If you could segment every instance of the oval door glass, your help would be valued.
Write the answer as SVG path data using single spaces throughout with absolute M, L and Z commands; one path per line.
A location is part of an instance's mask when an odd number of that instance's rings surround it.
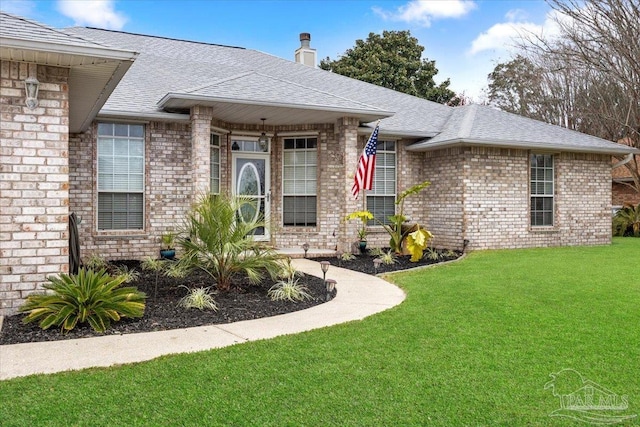
M 261 189 L 262 185 L 259 172 L 253 163 L 245 163 L 241 168 L 238 174 L 236 194 L 240 196 L 245 196 L 247 202 L 242 205 L 240 212 L 240 218 L 246 223 L 258 221 L 261 210 Z

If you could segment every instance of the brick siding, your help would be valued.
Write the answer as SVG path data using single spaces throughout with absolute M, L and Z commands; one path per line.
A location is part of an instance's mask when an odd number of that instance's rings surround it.
M 0 66 L 0 147 L 1 164 L 0 177 L 0 316 L 14 313 L 28 295 L 39 289 L 48 275 L 68 271 L 68 224 L 69 184 L 68 161 L 68 69 L 7 61 L 1 61 Z M 24 80 L 28 77 L 36 77 L 40 83 L 38 96 L 39 104 L 33 111 L 25 106 Z

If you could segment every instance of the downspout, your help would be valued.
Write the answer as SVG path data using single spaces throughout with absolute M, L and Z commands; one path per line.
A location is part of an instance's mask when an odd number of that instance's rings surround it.
M 626 155 L 624 159 L 612 165 L 612 169 L 615 169 L 628 163 L 633 159 L 634 155 L 634 153 L 630 153 Z

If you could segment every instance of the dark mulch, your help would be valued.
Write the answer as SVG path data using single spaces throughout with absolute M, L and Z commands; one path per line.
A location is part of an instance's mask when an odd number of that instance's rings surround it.
M 215 293 L 214 297 L 219 311 L 191 309 L 185 309 L 179 306 L 178 301 L 188 292 L 184 286 L 191 288 L 212 286 L 212 279 L 205 273 L 193 274 L 181 280 L 158 275 L 158 295 L 154 298 L 155 273 L 141 271 L 138 261 L 117 261 L 140 272 L 142 277 L 126 286 L 134 286 L 148 295 L 144 316 L 139 319 L 126 319 L 112 323 L 110 329 L 104 334 L 96 333 L 87 325 L 79 325 L 73 330 L 64 334 L 54 327 L 43 331 L 37 323 L 23 324 L 24 314 L 19 314 L 5 318 L 0 333 L 0 345 L 17 343 L 46 341 L 165 330 L 214 324 L 220 324 L 273 316 L 305 309 L 326 302 L 326 291 L 322 279 L 306 275 L 299 279 L 300 283 L 305 285 L 313 298 L 300 302 L 272 301 L 266 293 L 274 283 L 268 279 L 258 285 L 251 285 L 246 279 L 237 283 L 237 289 L 230 292 Z M 439 260 L 424 259 L 417 263 L 411 263 L 408 256 L 398 257 L 396 263 L 391 265 L 381 265 L 376 272 L 373 265 L 374 256 L 360 255 L 350 261 L 343 261 L 335 257 L 313 259 L 319 261 L 327 260 L 333 265 L 370 274 L 377 274 L 422 266 L 459 258 L 459 253 L 449 253 L 447 257 L 443 251 Z
M 357 255 L 354 260 L 345 261 L 337 257 L 314 258 L 315 261 L 328 261 L 333 265 L 368 274 L 380 274 L 403 270 L 435 264 L 453 260 L 460 257 L 461 253 L 456 251 L 440 250 L 436 250 L 438 259 L 430 259 L 427 252 L 419 262 L 410 262 L 410 256 L 396 256 L 394 264 L 382 264 L 376 269 L 373 261 L 377 256 L 366 254 Z

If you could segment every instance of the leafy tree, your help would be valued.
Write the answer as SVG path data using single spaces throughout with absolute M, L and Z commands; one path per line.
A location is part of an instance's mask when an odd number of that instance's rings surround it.
M 418 40 L 407 31 L 383 31 L 382 35 L 370 33 L 366 40 L 357 39 L 354 47 L 348 50 L 338 59 L 332 60 L 328 57 L 320 62 L 320 68 L 332 72 L 440 103 L 446 104 L 456 97 L 455 93 L 449 89 L 450 82 L 449 78 L 437 86 L 433 78 L 438 72 L 435 61 L 421 58 L 424 47 L 418 44 Z

